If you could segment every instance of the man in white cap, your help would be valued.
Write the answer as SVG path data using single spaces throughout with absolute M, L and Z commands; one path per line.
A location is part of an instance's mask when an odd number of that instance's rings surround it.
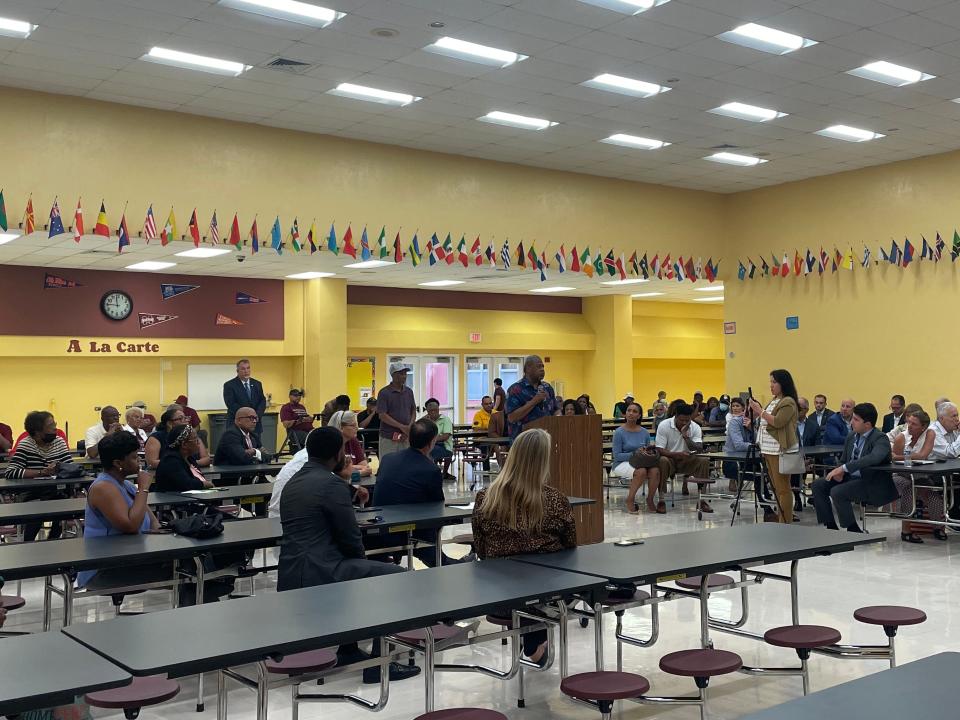
M 387 455 L 407 448 L 411 423 L 415 420 L 416 404 L 413 392 L 405 383 L 409 369 L 401 362 L 391 362 L 388 369 L 392 381 L 378 392 L 376 411 L 380 417 L 379 448 L 379 455 L 381 459 Z
M 626 406 L 635 401 L 632 391 L 628 391 L 625 395 L 623 400 L 615 404 L 613 411 L 613 415 L 614 419 L 620 419 L 625 418 Z M 641 418 L 642 416 L 642 407 L 641 409 Z

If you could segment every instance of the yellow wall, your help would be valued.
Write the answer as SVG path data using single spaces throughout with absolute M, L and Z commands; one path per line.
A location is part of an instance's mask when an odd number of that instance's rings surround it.
M 739 390 L 726 387 L 723 360 L 711 359 L 652 359 L 634 358 L 633 363 L 633 392 L 646 413 L 650 410 L 660 390 L 667 391 L 669 401 L 679 398 L 692 402 L 694 391 L 702 391 L 705 398 L 721 395 L 725 392 L 736 394 Z
M 750 384 L 767 394 L 768 370 L 784 366 L 792 371 L 801 395 L 827 394 L 833 408 L 844 395 L 885 408 L 892 393 L 901 393 L 932 411 L 933 400 L 940 395 L 956 396 L 956 387 L 946 378 L 960 345 L 952 320 L 959 284 L 956 266 L 947 257 L 938 265 L 916 262 L 905 269 L 884 265 L 831 274 L 747 281 L 727 280 L 725 319 L 737 322 L 737 335 L 726 336 L 726 349 L 735 356 L 726 360 L 727 386 L 741 389 Z M 825 247 L 832 253 L 834 244 L 860 255 L 866 242 L 875 254 L 881 244 L 888 248 L 894 237 L 900 246 L 907 235 L 920 252 L 921 233 L 931 240 L 939 230 L 949 244 L 960 209 L 956 189 L 960 183 L 960 153 L 948 153 L 733 195 L 730 199 L 726 224 L 731 258 L 763 252 Z M 785 317 L 799 315 L 799 330 L 786 331 Z

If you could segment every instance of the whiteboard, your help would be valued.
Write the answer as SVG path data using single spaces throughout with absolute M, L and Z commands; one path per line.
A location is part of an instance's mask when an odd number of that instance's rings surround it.
M 223 401 L 223 384 L 236 376 L 236 364 L 192 364 L 187 366 L 187 394 L 190 407 L 200 411 L 225 411 L 226 407 Z

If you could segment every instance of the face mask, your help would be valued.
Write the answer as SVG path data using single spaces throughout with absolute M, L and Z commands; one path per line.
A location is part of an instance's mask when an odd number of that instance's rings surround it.
M 729 405 L 725 403 L 720 403 L 719 405 L 719 409 L 723 412 L 727 412 L 729 409 Z
M 48 433 L 44 434 L 42 439 L 45 444 L 51 443 L 57 438 L 57 434 L 55 433 Z

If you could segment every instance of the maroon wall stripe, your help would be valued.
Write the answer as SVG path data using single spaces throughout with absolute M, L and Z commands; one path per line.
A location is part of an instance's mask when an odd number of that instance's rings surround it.
M 499 310 L 580 314 L 582 310 L 582 302 L 580 297 L 549 297 L 545 296 L 481 292 L 450 291 L 347 285 L 347 302 L 351 305 L 367 305 L 479 310 Z

